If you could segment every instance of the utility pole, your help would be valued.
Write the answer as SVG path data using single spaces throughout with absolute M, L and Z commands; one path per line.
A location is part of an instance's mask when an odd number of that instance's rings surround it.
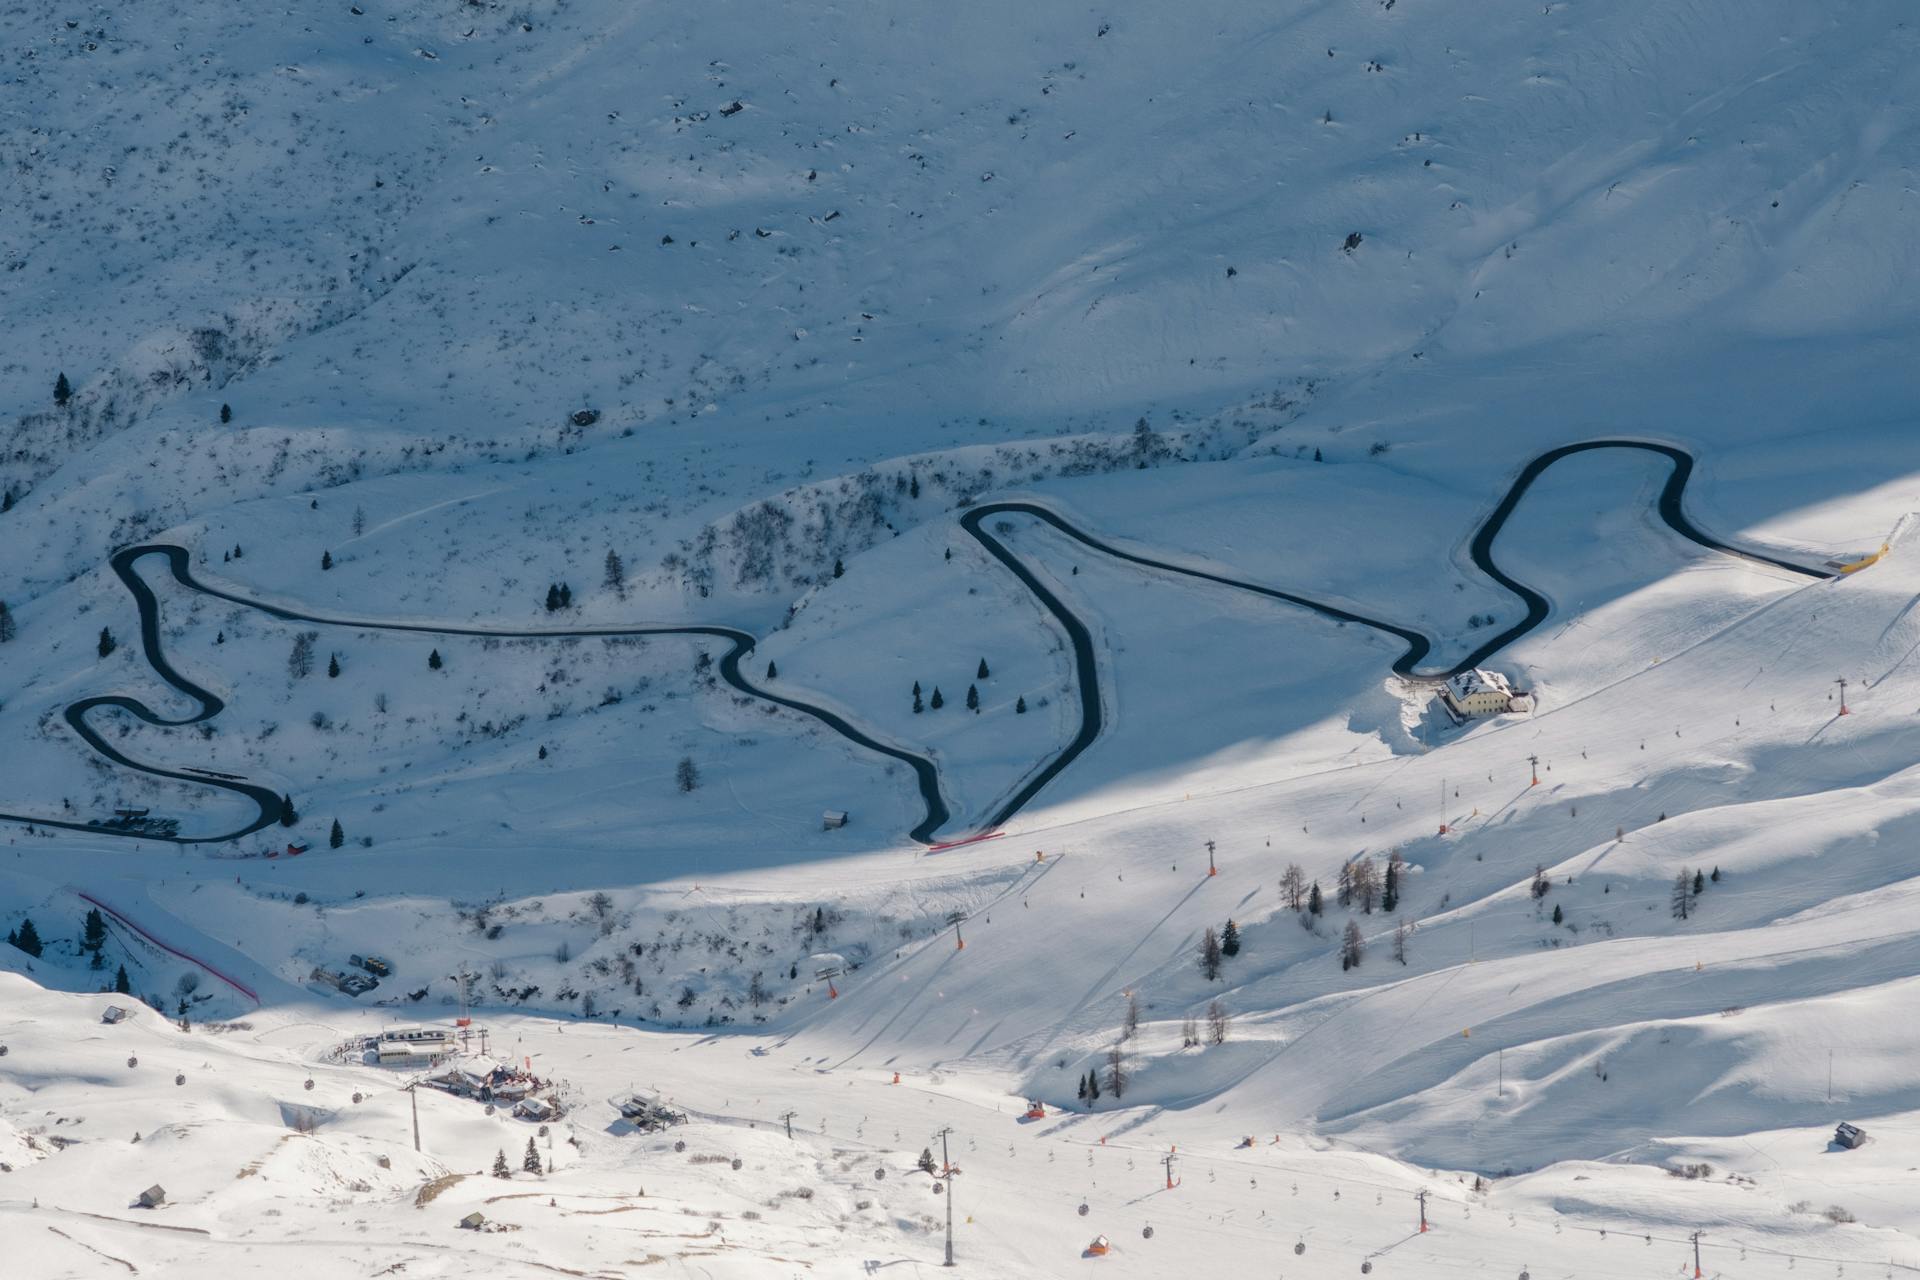
M 1700 1258 L 1700 1240 L 1704 1232 L 1697 1230 L 1691 1236 L 1694 1252 L 1694 1273 L 1695 1280 L 1702 1280 L 1703 1274 Z
M 1205 842 L 1209 857 L 1209 877 L 1217 876 L 1217 868 L 1215 864 L 1215 841 L 1210 839 Z
M 955 1266 L 953 1250 L 953 1206 L 952 1179 L 956 1171 L 951 1166 L 949 1157 L 948 1140 L 952 1130 L 948 1127 L 939 1131 L 936 1135 L 942 1141 L 942 1172 L 937 1176 L 945 1185 L 946 1213 L 946 1226 L 944 1267 Z
M 1531 777 L 1530 786 L 1536 786 L 1539 784 L 1538 773 L 1538 759 L 1537 755 L 1531 755 L 1527 758 L 1531 769 Z
M 1450 829 L 1446 817 L 1446 797 L 1447 783 L 1443 777 L 1440 795 L 1441 801 L 1438 834 L 1442 836 L 1449 834 Z
M 1846 690 L 1848 682 L 1843 676 L 1834 682 L 1839 686 L 1840 694 L 1840 706 L 1838 714 L 1842 716 L 1850 714 L 1846 702 Z
M 1417 1193 L 1416 1199 L 1419 1203 L 1419 1233 L 1425 1233 L 1430 1230 L 1425 1211 L 1428 1191 L 1423 1189 Z
M 796 1112 L 789 1110 L 783 1114 L 782 1119 L 785 1125 L 786 1135 L 790 1141 L 792 1138 L 792 1122 Z
M 407 1087 L 410 1098 L 412 1114 L 413 1142 L 416 1153 L 421 1152 L 421 1139 L 417 1103 L 416 1082 L 410 1082 Z

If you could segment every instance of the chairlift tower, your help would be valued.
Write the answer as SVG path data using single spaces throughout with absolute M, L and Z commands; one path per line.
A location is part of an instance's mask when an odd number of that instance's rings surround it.
M 950 1127 L 945 1127 L 935 1135 L 942 1143 L 942 1156 L 941 1171 L 932 1176 L 945 1187 L 946 1217 L 945 1250 L 943 1267 L 955 1267 L 953 1249 L 953 1208 L 952 1179 L 958 1172 L 950 1163 L 948 1145 L 948 1140 L 952 1131 Z
M 956 939 L 956 950 L 966 949 L 961 927 L 964 921 L 969 918 L 968 913 L 963 910 L 955 910 L 947 915 L 947 923 L 954 927 Z
M 829 989 L 829 999 L 837 999 L 838 992 L 832 980 L 843 974 L 844 970 L 839 966 L 826 966 L 816 970 L 816 979 L 827 982 Z

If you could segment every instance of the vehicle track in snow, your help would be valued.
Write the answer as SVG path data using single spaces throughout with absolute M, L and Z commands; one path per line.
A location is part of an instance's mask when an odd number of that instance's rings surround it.
M 1020 581 L 1065 632 L 1072 648 L 1082 713 L 1079 729 L 1065 747 L 1033 771 L 976 831 L 990 832 L 1015 816 L 1099 738 L 1105 723 L 1096 649 L 1089 627 L 985 524 L 996 515 L 1024 515 L 1040 520 L 1076 542 L 1122 562 L 1248 592 L 1396 637 L 1407 646 L 1390 670 L 1407 679 L 1436 682 L 1479 665 L 1541 624 L 1551 611 L 1548 598 L 1498 567 L 1492 546 L 1535 479 L 1567 456 L 1610 449 L 1639 450 L 1667 459 L 1673 467 L 1655 503 L 1656 512 L 1673 532 L 1708 549 L 1811 578 L 1824 579 L 1838 575 L 1728 543 L 1701 530 L 1685 514 L 1682 500 L 1696 461 L 1690 453 L 1672 444 L 1625 438 L 1603 438 L 1560 446 L 1536 456 L 1521 469 L 1502 498 L 1474 532 L 1467 551 L 1477 568 L 1523 601 L 1525 616 L 1444 670 L 1419 670 L 1436 642 L 1418 630 L 1290 591 L 1129 551 L 1077 527 L 1045 504 L 1016 500 L 988 502 L 965 511 L 959 526 Z M 239 840 L 280 820 L 280 793 L 239 778 L 164 768 L 135 761 L 108 742 L 88 721 L 93 710 L 115 708 L 147 724 L 179 728 L 211 720 L 224 709 L 225 701 L 173 668 L 160 643 L 158 598 L 134 568 L 144 557 L 163 557 L 175 582 L 192 591 L 289 621 L 364 630 L 488 638 L 543 639 L 639 636 L 690 636 L 728 642 L 718 673 L 729 686 L 750 697 L 807 715 L 859 747 L 906 764 L 913 771 L 927 813 L 908 837 L 924 845 L 952 818 L 931 757 L 880 740 L 826 707 L 772 693 L 745 678 L 740 663 L 758 644 L 751 633 L 709 624 L 609 626 L 553 629 L 493 627 L 339 617 L 274 605 L 203 583 L 192 575 L 188 550 L 173 544 L 153 543 L 123 548 L 109 562 L 134 599 L 139 614 L 142 652 L 157 676 L 200 707 L 191 715 L 169 719 L 128 695 L 101 695 L 69 703 L 62 716 L 79 737 L 103 757 L 138 772 L 229 792 L 253 801 L 259 814 L 235 830 L 208 835 L 167 835 L 78 821 L 0 812 L 0 820 L 185 845 Z

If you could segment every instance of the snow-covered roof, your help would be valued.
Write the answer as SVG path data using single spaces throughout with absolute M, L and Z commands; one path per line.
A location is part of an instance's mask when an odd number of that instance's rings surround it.
M 1492 692 L 1510 696 L 1514 693 L 1508 679 L 1498 672 L 1477 668 L 1448 677 L 1447 686 L 1458 700 L 1479 692 Z

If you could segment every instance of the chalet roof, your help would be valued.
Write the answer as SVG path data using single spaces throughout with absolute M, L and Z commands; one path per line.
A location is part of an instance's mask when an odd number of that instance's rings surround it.
M 1498 672 L 1475 668 L 1449 677 L 1446 683 L 1455 699 L 1463 699 L 1475 693 L 1489 692 L 1511 697 L 1513 690 L 1505 676 Z

